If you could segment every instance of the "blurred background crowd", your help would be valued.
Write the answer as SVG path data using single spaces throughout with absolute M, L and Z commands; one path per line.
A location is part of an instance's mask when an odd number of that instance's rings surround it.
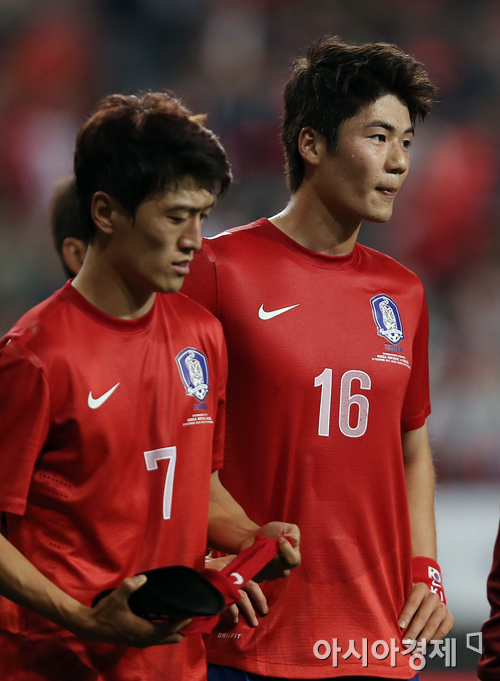
M 228 196 L 216 207 L 205 226 L 207 235 L 280 211 L 287 199 L 279 137 L 282 89 L 293 58 L 303 55 L 311 41 L 327 32 L 355 42 L 392 41 L 423 62 L 440 93 L 429 120 L 419 127 L 411 150 L 413 171 L 396 203 L 393 220 L 386 225 L 363 225 L 361 242 L 388 253 L 417 272 L 425 283 L 431 315 L 431 374 L 433 409 L 430 430 L 440 484 L 466 485 L 473 492 L 496 495 L 500 480 L 500 61 L 500 2 L 496 0 L 49 0 L 0 0 L 0 337 L 29 308 L 52 293 L 65 279 L 53 250 L 48 227 L 48 205 L 57 180 L 71 172 L 74 135 L 99 98 L 108 93 L 168 88 L 176 92 L 195 113 L 208 113 L 207 125 L 221 137 L 232 163 L 236 181 Z M 491 560 L 492 538 L 484 563 Z

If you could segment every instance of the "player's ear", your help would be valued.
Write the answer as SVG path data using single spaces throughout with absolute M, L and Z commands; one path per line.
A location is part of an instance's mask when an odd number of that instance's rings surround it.
M 67 266 L 76 276 L 81 268 L 87 251 L 87 244 L 81 240 L 74 237 L 66 237 L 62 244 L 62 255 Z
M 319 133 L 310 127 L 303 127 L 299 134 L 298 141 L 298 150 L 305 162 L 314 165 L 318 165 L 320 161 L 322 151 L 325 149 L 326 145 L 324 137 Z
M 91 216 L 98 230 L 110 236 L 114 231 L 115 223 L 118 213 L 123 213 L 123 210 L 118 202 L 108 194 L 102 191 L 98 191 L 93 195 L 91 205 Z

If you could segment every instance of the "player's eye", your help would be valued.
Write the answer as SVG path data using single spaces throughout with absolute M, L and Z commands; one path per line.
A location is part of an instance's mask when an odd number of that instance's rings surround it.
M 372 136 L 373 138 L 374 139 L 379 142 L 385 142 L 386 140 L 386 135 L 382 133 L 378 133 Z
M 413 140 L 407 139 L 403 141 L 403 147 L 407 149 L 411 146 Z

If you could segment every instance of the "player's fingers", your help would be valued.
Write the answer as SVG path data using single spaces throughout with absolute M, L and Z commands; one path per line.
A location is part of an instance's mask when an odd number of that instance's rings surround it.
M 420 632 L 419 639 L 425 638 L 427 640 L 437 640 L 436 635 L 438 630 L 446 616 L 447 610 L 446 606 L 440 602 L 438 597 L 438 602 L 434 608 L 430 613 L 426 622 Z
M 300 531 L 297 525 L 279 521 L 271 521 L 265 525 L 261 526 L 257 533 L 266 537 L 275 538 L 281 537 L 288 534 L 294 542 L 298 544 L 300 541 Z
M 266 615 L 269 611 L 267 604 L 267 600 L 262 590 L 258 584 L 255 581 L 251 580 L 247 582 L 243 588 L 243 590 L 247 592 L 253 605 L 261 615 Z
M 283 529 L 282 533 L 285 537 L 289 537 L 292 541 L 291 542 L 294 548 L 299 548 L 300 544 L 300 530 L 297 525 L 293 524 L 283 523 Z
M 439 615 L 436 619 L 437 625 L 436 622 L 433 626 L 435 630 L 432 634 L 427 635 L 426 631 L 427 626 L 422 633 L 422 637 L 424 637 L 428 640 L 442 640 L 451 630 L 454 624 L 454 618 L 443 603 L 441 605 L 438 611 Z
M 128 601 L 129 596 L 147 582 L 147 576 L 143 575 L 137 575 L 133 577 L 125 578 L 119 586 L 109 594 L 115 600 L 123 602 Z
M 239 611 L 244 617 L 246 621 L 249 625 L 253 627 L 259 624 L 254 608 L 247 594 L 244 590 L 239 590 L 240 595 L 241 597 L 237 604 Z
M 410 623 L 410 622 L 420 606 L 421 603 L 425 596 L 425 592 L 428 591 L 427 587 L 423 584 L 418 584 L 413 586 L 401 612 L 398 622 L 401 629 L 406 629 Z M 404 638 L 407 638 L 406 633 Z
M 297 567 L 300 563 L 300 553 L 298 549 L 294 549 L 290 543 L 283 536 L 288 530 L 293 541 L 300 542 L 300 533 L 297 526 L 282 522 L 277 521 L 273 521 L 259 528 L 258 533 L 264 536 L 278 539 L 278 544 L 279 552 L 265 567 L 258 575 L 254 576 L 254 582 L 260 582 L 266 580 L 276 580 L 276 579 L 289 576 L 291 568 Z
M 237 624 L 239 620 L 239 612 L 238 605 L 234 604 L 233 604 L 226 609 L 225 613 L 233 624 Z
M 440 618 L 439 613 L 435 614 L 436 610 L 442 605 L 438 596 L 425 587 L 427 592 L 424 596 L 405 633 L 404 639 L 417 640 L 423 638 L 431 638 L 433 637 L 425 634 L 434 633 L 439 625 L 441 620 L 444 616 L 442 609 Z
M 278 541 L 279 551 L 282 558 L 285 563 L 286 568 L 294 568 L 300 566 L 301 558 L 300 551 L 292 546 L 288 540 L 282 537 Z
M 155 635 L 159 641 L 166 643 L 177 642 L 183 638 L 183 634 L 178 633 L 192 621 L 189 617 L 185 619 L 173 621 L 173 620 L 153 624 Z M 173 640 L 166 640 L 171 638 Z

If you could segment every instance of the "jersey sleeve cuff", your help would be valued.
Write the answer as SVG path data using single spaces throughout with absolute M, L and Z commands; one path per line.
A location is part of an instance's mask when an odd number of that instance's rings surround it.
M 401 418 L 401 428 L 404 432 L 418 429 L 424 425 L 427 418 L 430 415 L 431 411 L 430 407 L 427 407 L 427 409 L 419 415 L 411 418 Z
M 24 499 L 9 497 L 5 497 L 2 499 L 0 499 L 0 512 L 4 512 L 13 514 L 23 516 L 25 512 L 27 504 L 26 500 Z

